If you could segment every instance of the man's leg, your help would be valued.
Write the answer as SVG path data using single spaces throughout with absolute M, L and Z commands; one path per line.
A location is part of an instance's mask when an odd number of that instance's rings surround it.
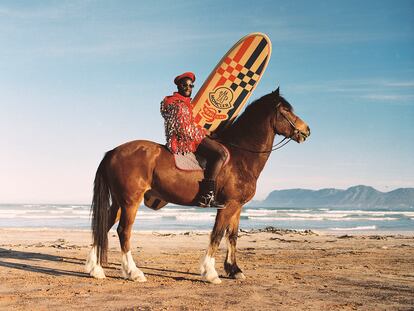
M 205 171 L 205 177 L 200 183 L 199 199 L 198 199 L 200 207 L 212 207 L 223 208 L 223 205 L 217 202 L 215 199 L 216 192 L 215 187 L 215 180 L 224 164 L 226 160 L 227 155 L 225 151 L 221 145 L 212 139 L 207 137 L 202 140 L 196 152 L 203 156 L 207 159 L 207 163 Z
M 207 163 L 205 173 L 205 179 L 209 179 L 216 180 L 217 177 L 227 158 L 227 154 L 223 148 L 219 143 L 208 137 L 205 137 L 200 143 L 196 152 L 201 155 L 207 159 Z

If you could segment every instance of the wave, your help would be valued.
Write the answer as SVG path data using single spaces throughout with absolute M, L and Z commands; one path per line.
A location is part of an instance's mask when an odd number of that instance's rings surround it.
M 400 211 L 371 211 L 355 210 L 351 210 L 347 211 L 343 210 L 338 210 L 334 211 L 328 211 L 325 213 L 332 214 L 341 214 L 360 215 L 366 215 L 364 214 L 370 215 L 381 216 L 399 214 L 407 216 L 414 216 L 414 212 Z
M 159 215 L 137 215 L 136 218 L 136 220 L 149 220 L 160 219 L 163 217 Z
M 58 210 L 51 210 L 53 211 L 49 211 L 48 213 L 55 214 L 64 214 L 65 212 L 66 211 Z
M 72 215 L 20 215 L 17 217 L 4 217 L 2 218 L 15 219 L 88 219 L 90 218 L 86 216 Z
M 88 210 L 85 211 L 81 210 L 75 210 L 71 211 L 72 214 L 79 215 L 89 215 L 92 213 Z
M 257 228 L 269 225 L 287 228 L 327 229 L 332 230 L 372 230 L 386 228 L 396 229 L 413 227 L 414 211 L 370 210 L 334 210 L 327 208 L 258 208 L 250 207 L 242 210 L 240 219 L 242 228 Z M 18 227 L 34 227 L 39 226 L 54 227 L 59 226 L 64 227 L 89 226 L 91 218 L 90 205 L 74 204 L 40 204 L 10 205 L 0 204 L 0 227 L 7 227 L 12 225 Z M 157 212 L 145 207 L 139 208 L 136 218 L 137 227 L 141 224 L 148 226 L 155 224 L 162 226 L 166 225 L 170 228 L 202 228 L 210 230 L 216 216 L 217 210 L 207 210 L 194 207 L 170 206 Z M 339 228 L 341 226 L 346 228 Z
M 259 221 L 294 221 L 310 221 L 308 222 L 315 221 L 394 221 L 401 220 L 401 218 L 386 217 L 382 218 L 368 217 L 355 218 L 329 217 L 320 217 L 316 215 L 312 217 L 267 217 L 265 216 L 261 217 L 249 216 L 244 219 L 249 219 Z
M 249 211 L 241 214 L 241 219 L 249 220 L 284 221 L 364 221 L 380 221 L 413 220 L 414 212 L 396 212 L 383 214 L 375 213 L 338 213 L 305 213 L 301 212 L 299 213 L 271 211 L 262 210 L 258 213 Z M 83 218 L 90 218 L 90 210 L 80 210 L 60 209 L 48 210 L 50 211 L 29 209 L 25 210 L 0 210 L 0 218 L 40 218 L 44 217 Z M 216 212 L 175 211 L 172 210 L 163 212 L 143 211 L 138 211 L 137 215 L 137 219 L 156 219 L 158 218 L 184 220 L 194 220 L 198 221 L 209 220 L 216 217 Z
M 33 210 L 21 210 L 15 209 L 17 210 L 0 210 L 0 217 L 6 217 L 10 215 L 23 215 L 29 213 L 45 213 L 45 211 Z
M 246 209 L 243 213 L 258 215 L 263 214 L 267 214 L 265 215 L 272 214 L 276 214 L 292 212 L 312 212 L 312 210 L 308 209 Z
M 178 215 L 174 217 L 179 221 L 195 221 L 199 222 L 206 221 L 214 220 L 215 216 L 216 215 L 204 214 L 192 214 L 194 215 L 189 214 L 187 215 Z
M 372 226 L 359 226 L 348 228 L 329 228 L 329 230 L 336 231 L 349 231 L 366 230 L 375 230 L 378 228 L 374 225 Z
M 412 212 L 399 211 L 387 212 L 356 211 L 331 211 L 317 212 L 313 211 L 308 213 L 302 211 L 298 212 L 282 212 L 279 210 L 261 210 L 259 212 L 252 210 L 247 210 L 241 214 L 242 216 L 253 217 L 269 217 L 302 218 L 312 220 L 318 219 L 322 218 L 327 220 L 334 219 L 344 219 L 351 218 L 355 220 L 359 219 L 364 220 L 364 219 L 375 220 L 385 219 L 386 220 L 392 220 L 400 218 L 413 217 L 414 213 Z
M 261 217 L 249 216 L 246 218 L 250 220 L 261 221 L 309 221 L 309 218 L 305 218 L 289 217 Z M 322 221 L 325 219 L 323 218 L 319 218 L 315 217 L 315 218 L 311 220 L 319 221 L 317 220 Z

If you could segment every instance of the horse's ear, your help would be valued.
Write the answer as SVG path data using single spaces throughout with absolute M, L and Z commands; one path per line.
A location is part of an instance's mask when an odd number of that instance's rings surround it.
M 277 96 L 279 96 L 279 87 L 280 89 L 279 85 L 278 87 L 275 91 L 271 92 Z

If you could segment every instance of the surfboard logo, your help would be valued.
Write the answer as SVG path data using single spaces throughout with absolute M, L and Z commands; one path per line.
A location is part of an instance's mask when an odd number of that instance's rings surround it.
M 221 110 L 231 109 L 232 107 L 232 101 L 234 96 L 232 90 L 226 87 L 221 86 L 221 87 L 216 88 L 214 91 L 209 93 L 209 99 L 212 104 L 217 108 Z
M 206 102 L 203 107 L 201 114 L 204 119 L 205 119 L 207 123 L 211 123 L 215 121 L 216 120 L 224 120 L 228 118 L 228 115 L 225 113 L 221 113 L 219 112 L 214 108 Z

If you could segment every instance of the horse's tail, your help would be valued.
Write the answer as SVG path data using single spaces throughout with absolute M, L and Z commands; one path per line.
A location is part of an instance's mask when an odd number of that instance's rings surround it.
M 109 159 L 112 152 L 110 151 L 105 154 L 98 168 L 95 176 L 93 198 L 91 207 L 92 213 L 92 222 L 93 242 L 93 246 L 96 247 L 97 260 L 101 265 L 107 262 L 108 236 L 108 218 L 110 207 L 111 194 L 106 171 L 106 164 Z

